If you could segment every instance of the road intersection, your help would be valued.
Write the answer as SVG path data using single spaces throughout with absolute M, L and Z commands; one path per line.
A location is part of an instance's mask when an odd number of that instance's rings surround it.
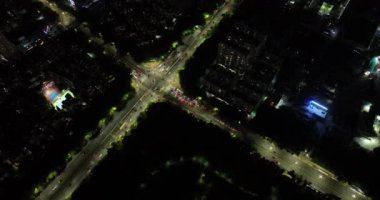
M 102 129 L 99 136 L 89 142 L 67 165 L 64 171 L 51 182 L 41 193 L 37 198 L 39 200 L 58 200 L 68 198 L 79 187 L 81 183 L 91 172 L 94 168 L 106 155 L 109 148 L 121 137 L 130 133 L 140 114 L 144 113 L 149 105 L 163 98 L 179 106 L 199 119 L 217 126 L 240 137 L 244 141 L 250 143 L 257 153 L 266 159 L 274 162 L 280 167 L 288 172 L 292 171 L 296 174 L 309 182 L 310 187 L 320 192 L 334 195 L 343 199 L 355 199 L 366 200 L 371 198 L 366 197 L 362 192 L 347 184 L 338 180 L 334 175 L 321 167 L 304 156 L 292 154 L 278 147 L 272 142 L 261 136 L 239 127 L 234 127 L 221 120 L 206 108 L 208 106 L 190 106 L 181 102 L 170 93 L 170 90 L 174 88 L 180 89 L 177 84 L 176 76 L 195 52 L 198 47 L 205 41 L 225 16 L 232 13 L 239 2 L 236 0 L 229 0 L 218 8 L 201 29 L 190 36 L 188 42 L 178 50 L 172 52 L 159 66 L 156 70 L 148 71 L 127 58 L 121 59 L 124 64 L 134 70 L 139 70 L 146 77 L 140 80 L 140 86 L 133 98 L 129 100 L 124 108 L 114 116 L 113 120 Z

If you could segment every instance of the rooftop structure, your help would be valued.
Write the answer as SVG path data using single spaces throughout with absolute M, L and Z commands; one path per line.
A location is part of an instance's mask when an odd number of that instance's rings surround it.
M 377 135 L 380 135 L 380 115 L 377 115 L 375 118 L 375 120 L 373 124 L 373 129 Z
M 373 58 L 372 58 L 370 62 L 370 67 L 369 65 L 370 69 L 370 72 L 375 73 L 373 72 L 377 72 L 380 67 L 380 62 L 379 64 L 380 57 L 378 56 Z
M 0 32 L 0 55 L 6 59 L 12 58 L 16 56 L 14 55 L 18 55 L 18 51 L 16 46 L 11 42 Z
M 334 5 L 324 2 L 323 2 L 320 8 L 318 13 L 321 15 L 330 15 L 330 14 L 332 11 L 334 7 Z
M 66 96 L 69 95 L 74 98 L 74 94 L 69 90 L 64 90 L 60 91 L 53 81 L 48 81 L 43 83 L 42 92 L 44 96 L 53 106 L 55 110 L 62 110 L 63 108 L 63 102 L 67 99 Z

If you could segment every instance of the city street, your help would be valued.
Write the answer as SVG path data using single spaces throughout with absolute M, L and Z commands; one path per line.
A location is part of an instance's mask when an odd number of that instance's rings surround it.
M 266 159 L 273 162 L 283 169 L 289 172 L 293 171 L 310 183 L 310 187 L 320 192 L 331 194 L 343 199 L 356 199 L 365 200 L 370 199 L 361 192 L 355 189 L 351 186 L 336 179 L 335 175 L 319 166 L 308 158 L 302 155 L 294 155 L 278 147 L 270 141 L 264 138 L 259 135 L 238 127 L 234 128 L 216 117 L 210 112 L 202 107 L 193 107 L 180 103 L 174 96 L 173 98 L 168 89 L 177 87 L 171 84 L 179 71 L 191 57 L 199 46 L 203 43 L 218 24 L 219 24 L 226 14 L 232 13 L 235 7 L 238 2 L 231 0 L 220 7 L 210 18 L 204 26 L 199 32 L 195 32 L 191 41 L 182 48 L 182 51 L 176 51 L 168 56 L 160 65 L 163 70 L 153 71 L 143 75 L 150 77 L 139 83 L 143 85 L 129 101 L 124 109 L 115 115 L 114 119 L 103 129 L 98 137 L 88 143 L 67 165 L 64 171 L 52 181 L 38 197 L 39 200 L 53 200 L 65 199 L 70 196 L 80 185 L 85 178 L 89 175 L 91 171 L 106 154 L 108 149 L 116 142 L 120 135 L 124 135 L 130 133 L 132 126 L 151 103 L 155 102 L 162 97 L 191 113 L 197 118 L 217 126 L 240 137 L 244 141 L 250 143 L 256 152 Z M 141 69 L 131 61 L 123 61 L 125 64 L 133 69 Z
M 42 192 L 37 198 L 41 200 L 54 199 L 66 199 L 74 192 L 97 164 L 107 153 L 107 151 L 115 141 L 117 141 L 120 135 L 128 134 L 132 125 L 136 122 L 139 115 L 144 112 L 150 103 L 157 101 L 157 96 L 148 89 L 159 92 L 162 88 L 166 88 L 167 81 L 170 77 L 175 76 L 178 71 L 193 54 L 198 47 L 207 39 L 207 35 L 220 23 L 226 13 L 231 13 L 235 6 L 236 2 L 231 0 L 218 9 L 202 29 L 202 31 L 194 33 L 193 40 L 183 50 L 183 52 L 178 52 L 177 55 L 170 55 L 164 62 L 164 71 L 160 74 L 162 78 L 153 78 L 147 79 L 144 83 L 144 87 L 138 91 L 136 95 L 131 99 L 123 110 L 116 114 L 114 118 L 101 132 L 99 136 L 87 144 L 67 165 L 64 171 L 51 182 Z M 131 61 L 125 64 L 128 65 L 133 64 Z M 155 72 L 154 77 L 159 75 Z
M 229 125 L 216 117 L 210 112 L 199 107 L 196 108 L 183 105 L 174 98 L 167 98 L 173 103 L 179 106 L 185 110 L 193 114 L 193 116 L 208 123 L 211 123 L 220 128 L 236 135 L 244 141 L 249 143 L 254 149 L 258 153 L 264 158 L 273 162 L 281 168 L 288 172 L 294 171 L 294 173 L 310 183 L 309 186 L 315 190 L 322 193 L 334 195 L 342 199 L 351 200 L 357 199 L 364 200 L 371 199 L 362 193 L 362 192 L 346 183 L 338 180 L 334 174 L 321 167 L 316 163 L 312 162 L 311 159 L 303 155 L 298 155 L 290 153 L 284 149 L 281 149 L 272 142 L 259 135 L 242 128 L 233 128 Z

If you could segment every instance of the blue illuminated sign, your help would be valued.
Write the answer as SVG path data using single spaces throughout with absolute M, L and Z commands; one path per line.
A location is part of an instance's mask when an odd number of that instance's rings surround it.
M 323 118 L 325 118 L 327 114 L 328 108 L 319 103 L 315 101 L 310 101 L 307 107 L 307 110 L 311 113 Z

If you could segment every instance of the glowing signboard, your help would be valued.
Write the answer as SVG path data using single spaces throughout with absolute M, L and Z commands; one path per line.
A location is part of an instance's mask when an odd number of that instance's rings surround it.
M 327 114 L 328 110 L 328 108 L 322 105 L 315 101 L 310 101 L 308 104 L 306 109 L 311 113 L 323 118 L 325 118 Z

